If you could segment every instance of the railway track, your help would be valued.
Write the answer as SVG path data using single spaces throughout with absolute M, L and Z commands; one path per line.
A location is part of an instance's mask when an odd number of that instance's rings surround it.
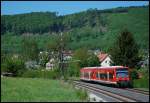
M 147 91 L 139 89 L 135 89 L 125 88 L 125 90 L 134 92 L 143 94 L 148 95 L 149 95 L 149 91 Z
M 141 101 L 131 98 L 130 98 L 126 96 L 124 96 L 120 94 L 114 93 L 109 92 L 111 91 L 104 90 L 94 86 L 81 82 L 77 81 L 74 81 L 74 84 L 79 87 L 84 88 L 88 90 L 96 92 L 100 94 L 103 94 L 116 99 L 117 100 L 119 101 L 117 102 L 141 102 Z

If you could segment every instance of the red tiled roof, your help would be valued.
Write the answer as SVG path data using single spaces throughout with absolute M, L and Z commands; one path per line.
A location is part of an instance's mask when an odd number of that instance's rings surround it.
M 100 53 L 99 52 L 98 57 L 101 63 L 103 60 L 105 60 L 105 58 L 109 55 L 105 53 Z

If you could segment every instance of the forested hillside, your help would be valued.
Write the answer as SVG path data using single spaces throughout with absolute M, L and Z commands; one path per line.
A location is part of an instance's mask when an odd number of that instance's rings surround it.
M 38 46 L 40 50 L 44 50 L 46 46 L 45 45 L 50 42 L 52 42 L 54 37 L 58 37 L 54 35 L 56 35 L 60 34 L 60 32 L 69 34 L 69 37 L 68 48 L 74 50 L 78 48 L 85 47 L 89 49 L 101 49 L 105 51 L 107 51 L 113 43 L 119 33 L 122 29 L 126 28 L 133 34 L 136 41 L 137 42 L 140 49 L 147 50 L 148 49 L 149 35 L 149 6 L 144 6 L 140 7 L 121 7 L 112 9 L 100 10 L 94 9 L 90 9 L 86 11 L 62 16 L 57 15 L 57 13 L 53 12 L 34 12 L 25 14 L 11 15 L 5 15 L 1 16 L 1 35 L 2 39 L 1 44 L 3 53 L 4 52 L 20 52 L 21 48 L 21 43 L 25 35 L 30 35 L 30 38 L 32 38 L 38 42 Z

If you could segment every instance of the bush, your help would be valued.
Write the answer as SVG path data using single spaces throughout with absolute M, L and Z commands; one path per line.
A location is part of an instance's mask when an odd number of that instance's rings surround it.
M 7 57 L 4 62 L 2 66 L 4 68 L 2 69 L 4 73 L 5 72 L 13 73 L 14 77 L 15 76 L 21 75 L 24 71 L 25 70 L 24 61 L 21 59 L 17 57 L 18 58 L 13 57 L 15 58 L 9 57 Z
M 140 68 L 138 71 L 138 73 L 142 74 L 140 75 L 142 76 L 138 79 L 133 80 L 133 84 L 135 85 L 132 85 L 136 88 L 149 88 L 149 71 L 148 73 L 149 68 Z
M 2 63 L 1 66 L 1 73 L 6 72 L 7 72 L 6 63 Z
M 84 90 L 78 89 L 80 90 L 76 90 L 77 96 L 82 100 L 86 100 L 88 96 L 87 92 Z
M 78 63 L 70 63 L 67 69 L 67 74 L 69 77 L 73 77 L 74 76 L 78 77 L 80 73 L 80 67 Z
M 132 80 L 137 79 L 138 79 L 138 72 L 135 70 L 134 70 L 130 72 L 130 76 Z

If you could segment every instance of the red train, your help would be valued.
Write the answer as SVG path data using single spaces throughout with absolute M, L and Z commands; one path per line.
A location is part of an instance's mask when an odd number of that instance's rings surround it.
M 113 84 L 120 87 L 121 86 L 130 86 L 130 79 L 128 69 L 128 67 L 120 66 L 112 66 L 108 67 L 85 67 L 80 70 L 81 75 L 80 76 L 80 80 L 89 81 L 93 81 L 102 83 L 107 84 Z

